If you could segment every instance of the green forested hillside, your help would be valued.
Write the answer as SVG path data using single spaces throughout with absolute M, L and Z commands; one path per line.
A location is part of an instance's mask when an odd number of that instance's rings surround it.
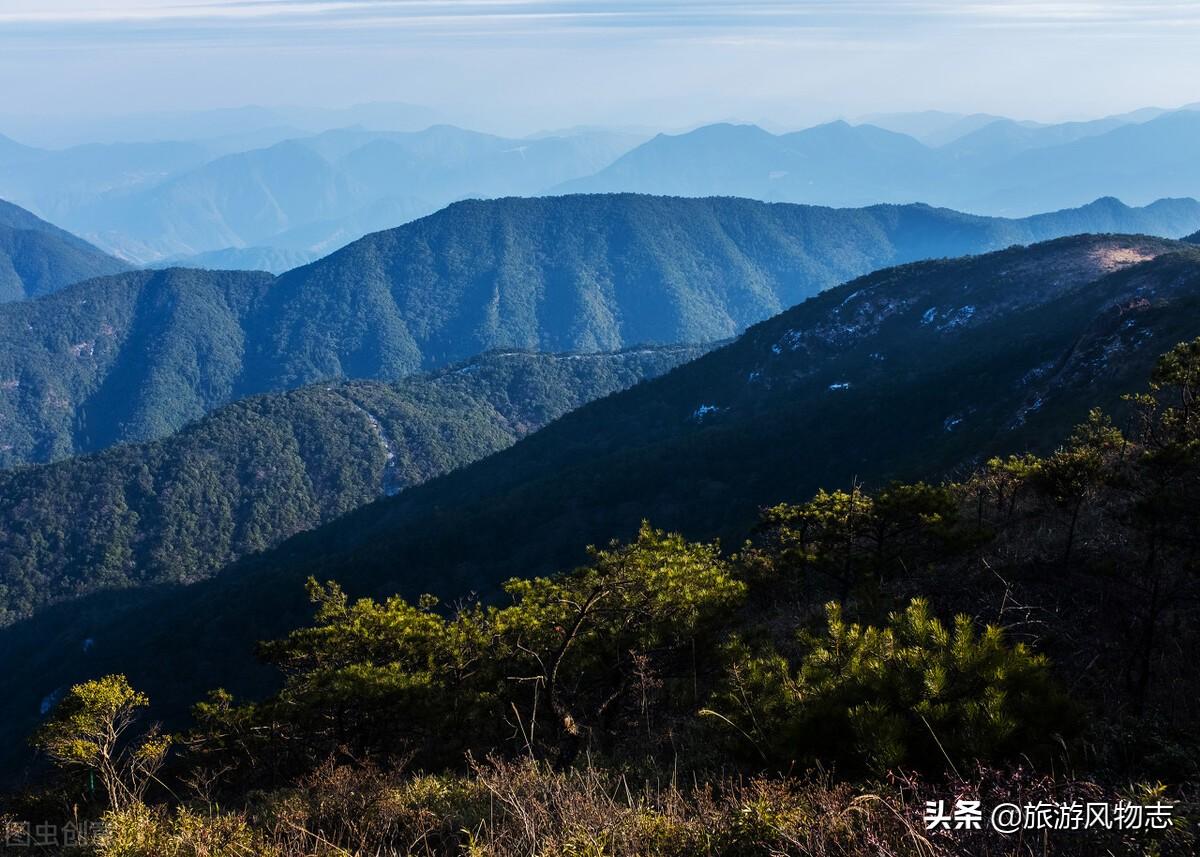
M 392 380 L 498 348 L 558 351 L 614 350 L 642 343 L 708 342 L 723 339 L 836 283 L 887 265 L 919 259 L 975 253 L 1085 230 L 1146 223 L 1140 213 L 1109 200 L 1081 210 L 1016 221 L 982 218 L 916 205 L 840 210 L 729 199 L 682 199 L 621 195 L 463 202 L 404 227 L 371 235 L 318 262 L 281 275 L 181 270 L 135 272 L 81 285 L 39 300 L 0 307 L 0 466 L 46 461 L 119 443 L 159 438 L 231 399 L 337 377 Z
M 919 259 L 970 254 L 1082 232 L 1145 231 L 1123 227 L 1141 213 L 1108 199 L 1085 208 L 1016 221 L 975 217 L 919 205 L 843 210 L 791 205 L 770 205 L 734 198 L 688 199 L 624 194 L 461 203 L 402 228 L 371 235 L 315 264 L 289 273 L 267 296 L 265 314 L 274 326 L 272 342 L 250 362 L 251 370 L 283 385 L 312 375 L 393 373 L 414 365 L 428 367 L 496 346 L 546 351 L 612 349 L 643 342 L 715 341 L 729 336 L 828 287 L 877 268 Z M 346 307 L 370 308 L 377 329 L 369 330 Z
M 1172 345 L 1133 395 L 1126 429 L 1095 408 L 1046 455 L 995 456 L 951 480 L 848 487 L 766 507 L 734 546 L 692 541 L 645 524 L 551 576 L 515 576 L 493 603 L 391 597 L 354 599 L 336 582 L 307 581 L 313 617 L 259 648 L 259 657 L 280 674 L 278 692 L 248 703 L 217 689 L 195 707 L 195 726 L 175 756 L 174 774 L 224 771 L 204 795 L 283 856 L 311 853 L 278 820 L 289 817 L 292 831 L 316 827 L 351 854 L 418 839 L 429 853 L 453 854 L 483 844 L 491 854 L 572 853 L 600 840 L 627 854 L 796 854 L 1028 855 L 1028 843 L 987 826 L 940 832 L 921 823 L 921 792 L 1037 802 L 1033 796 L 1168 805 L 1171 824 L 1039 831 L 1042 854 L 1195 854 L 1197 806 L 1189 797 L 1200 776 L 1200 663 L 1200 580 L 1194 572 L 1200 493 L 1200 338 Z M 118 824 L 184 840 L 168 820 L 182 801 L 163 790 L 156 816 L 115 801 Z M 40 735 L 51 738 L 71 724 L 72 702 L 98 686 L 75 690 Z M 331 807 L 369 806 L 352 821 Z M 98 683 L 120 694 L 123 678 Z
M 338 579 L 354 594 L 435 592 L 453 601 L 472 590 L 489 595 L 505 578 L 570 567 L 582 559 L 581 546 L 631 534 L 643 517 L 693 537 L 740 536 L 765 504 L 806 498 L 816 489 L 956 473 L 1005 450 L 1048 450 L 1096 404 L 1120 412 L 1122 392 L 1139 388 L 1160 353 L 1200 332 L 1200 251 L 1181 243 L 1138 237 L 1077 237 L 968 259 L 927 262 L 882 271 L 827 292 L 752 328 L 734 343 L 625 393 L 585 406 L 498 455 L 349 514 L 194 587 L 78 600 L 0 631 L 3 665 L 22 689 L 1 711 L 14 722 L 30 723 L 41 697 L 80 677 L 121 669 L 174 712 L 217 680 L 236 691 L 260 691 L 268 678 L 249 656 L 256 640 L 285 631 L 308 616 L 301 584 L 308 575 Z
M 319 525 L 385 494 L 391 494 L 494 453 L 580 405 L 660 374 L 703 352 L 700 347 L 674 346 L 610 353 L 557 356 L 512 352 L 488 354 L 446 371 L 393 383 L 364 381 L 305 387 L 291 392 L 254 397 L 229 405 L 161 441 L 117 447 L 94 455 L 0 473 L 0 624 L 7 624 L 44 605 L 103 589 L 192 582 L 205 578 L 241 556 L 271 547 L 290 536 Z
M 0 302 L 13 301 L 49 294 L 73 283 L 126 270 L 128 266 L 73 235 L 57 228 L 19 207 L 0 199 Z
M 173 270 L 160 272 L 138 271 L 86 282 L 36 300 L 0 306 L 0 465 L 51 460 L 121 442 L 159 438 L 236 397 L 246 344 L 245 319 L 274 280 L 269 274 Z
M 994 456 L 948 480 L 849 486 L 765 506 L 731 546 L 642 525 L 546 575 L 514 575 L 496 599 L 417 597 L 356 598 L 336 581 L 305 580 L 310 613 L 257 647 L 276 689 L 250 701 L 217 687 L 197 698 L 187 725 L 167 734 L 153 721 L 164 709 L 144 685 L 92 657 L 104 641 L 87 639 L 81 651 L 93 672 L 43 699 L 41 724 L 25 732 L 45 763 L 0 808 L 53 837 L 62 824 L 101 820 L 88 852 L 98 857 L 233 854 L 297 857 L 398 853 L 509 856 L 544 854 L 947 857 L 1126 854 L 1193 857 L 1198 841 L 1200 674 L 1200 578 L 1194 573 L 1200 518 L 1200 337 L 1170 346 L 1127 399 L 1127 420 L 1094 408 L 1047 453 Z M 1089 277 L 1157 249 L 1138 240 L 1108 243 L 1092 261 L 1038 258 L 1062 297 Z M 1144 295 L 1170 278 L 1194 276 L 1199 257 L 1190 253 L 1121 280 Z M 1084 335 L 1085 360 L 1096 370 L 1096 351 L 1125 360 L 1129 341 L 1109 326 Z M 212 647 L 221 624 L 208 622 L 176 669 Z M 1022 809 L 1036 835 L 1012 835 L 997 807 Z M 1135 305 L 1114 305 L 1126 331 L 1154 320 Z M 954 824 L 977 806 L 981 822 Z M 859 311 L 882 295 L 868 287 Z M 798 353 L 814 343 L 786 338 Z

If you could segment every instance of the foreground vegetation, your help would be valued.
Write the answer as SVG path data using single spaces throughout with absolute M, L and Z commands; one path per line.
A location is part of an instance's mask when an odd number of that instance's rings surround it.
M 292 789 L 261 795 L 242 812 L 229 812 L 201 803 L 173 808 L 137 804 L 105 814 L 105 827 L 89 853 L 130 857 L 209 857 L 213 855 L 411 855 L 462 854 L 474 857 L 540 854 L 571 855 L 863 855 L 929 857 L 1046 854 L 1190 854 L 1195 846 L 1191 833 L 1180 829 L 1143 833 L 1092 832 L 1005 837 L 991 832 L 926 831 L 919 815 L 924 801 L 952 794 L 999 801 L 1147 799 L 1146 793 L 1114 794 L 1083 782 L 1059 783 L 1021 771 L 975 771 L 969 779 L 945 785 L 911 779 L 851 785 L 825 776 L 725 778 L 697 784 L 674 781 L 643 783 L 595 765 L 561 772 L 534 761 L 487 759 L 464 775 L 385 774 L 370 766 L 326 764 Z
M 640 522 L 737 547 L 754 527 L 764 503 L 805 501 L 821 487 L 852 485 L 856 476 L 874 491 L 890 482 L 965 476 L 990 454 L 1026 451 L 1047 455 L 1096 404 L 1122 418 L 1121 393 L 1142 386 L 1161 353 L 1200 334 L 1200 247 L 1139 237 L 1083 236 L 979 257 L 915 264 L 846 283 L 750 329 L 737 341 L 634 388 L 578 408 L 509 448 L 253 553 L 316 519 L 288 431 L 274 417 L 293 423 L 296 436 L 330 438 L 332 454 L 301 455 L 321 467 L 309 480 L 334 489 L 319 501 L 323 509 L 354 501 L 384 458 L 364 416 L 322 387 L 295 400 L 337 406 L 309 422 L 301 409 L 229 412 L 241 429 L 208 434 L 227 453 L 219 463 L 179 453 L 206 445 L 197 434 L 167 448 L 150 496 L 138 474 L 107 457 L 96 470 L 21 471 L 8 486 L 26 485 L 41 501 L 33 515 L 0 514 L 0 528 L 19 542 L 9 555 L 20 588 L 12 601 L 33 605 L 33 616 L 0 627 L 0 663 L 14 692 L 0 696 L 0 776 L 25 763 L 12 752 L 38 723 L 40 703 L 95 675 L 123 672 L 154 699 L 157 714 L 175 726 L 210 688 L 224 685 L 240 697 L 260 699 L 275 689 L 274 674 L 251 657 L 258 640 L 283 636 L 312 618 L 304 581 L 336 579 L 352 596 L 435 593 L 450 601 L 472 591 L 494 604 L 507 578 L 543 576 L 587 562 L 585 546 L 635 534 Z M 403 456 L 400 434 L 423 416 L 361 397 Z M 237 555 L 252 552 L 207 581 L 213 554 Z M 516 402 L 534 395 L 528 386 L 492 388 Z M 96 496 L 61 478 L 68 473 L 100 489 Z M 64 599 L 51 606 L 37 600 L 53 590 Z M 419 432 L 438 448 L 440 431 Z M 465 440 L 487 439 L 481 427 Z M 32 554 L 45 565 L 22 566 Z M 450 410 L 419 408 L 430 417 Z
M 870 494 L 856 487 L 764 510 L 755 533 L 733 553 L 644 525 L 633 542 L 594 549 L 589 564 L 555 577 L 510 580 L 503 603 L 351 599 L 334 583 L 309 582 L 315 621 L 260 649 L 282 675 L 282 690 L 266 700 L 242 703 L 220 690 L 196 706 L 192 731 L 168 737 L 138 719 L 149 702 L 118 675 L 74 687 L 34 738 L 60 773 L 10 805 L 13 818 L 51 817 L 74 805 L 106 822 L 89 849 L 101 855 L 320 854 L 1195 854 L 1195 790 L 1200 781 L 1200 667 L 1194 655 L 1200 640 L 1200 344 L 1180 344 L 1160 360 L 1147 392 L 1131 398 L 1135 419 L 1123 430 L 1097 411 L 1055 453 L 995 459 L 953 485 L 896 484 Z M 984 801 L 1090 800 L 1172 803 L 1175 823 L 1163 830 L 1000 833 L 924 829 L 924 801 L 975 796 Z

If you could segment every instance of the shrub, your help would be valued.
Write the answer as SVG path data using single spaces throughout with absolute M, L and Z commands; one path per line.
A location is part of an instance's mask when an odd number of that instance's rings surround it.
M 97 857 L 250 857 L 270 857 L 280 853 L 254 832 L 244 817 L 237 814 L 200 814 L 186 807 L 178 807 L 172 812 L 161 806 L 149 807 L 139 801 L 109 812 L 103 818 L 102 830 L 95 844 Z
M 1067 702 L 1050 677 L 1047 660 L 1020 644 L 1008 647 L 999 628 L 990 625 L 978 634 L 971 619 L 959 615 L 950 629 L 931 615 L 927 601 L 915 598 L 903 612 L 892 613 L 885 628 L 846 623 L 839 604 L 826 605 L 827 627 L 822 634 L 800 634 L 802 654 L 794 667 L 776 652 L 754 653 L 736 641 L 727 649 L 728 678 L 707 713 L 754 745 L 765 758 L 778 764 L 806 761 L 840 761 L 879 770 L 901 766 L 937 771 L 972 759 L 995 760 L 1044 749 L 1047 739 L 1070 722 Z

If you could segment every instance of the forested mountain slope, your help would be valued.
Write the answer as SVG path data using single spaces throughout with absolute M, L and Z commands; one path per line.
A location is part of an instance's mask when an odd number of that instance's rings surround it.
M 495 349 L 512 348 L 546 352 L 616 350 L 634 345 L 717 341 L 843 280 L 886 266 L 924 258 L 963 255 L 1092 229 L 1143 229 L 1173 202 L 1138 211 L 1108 199 L 1085 208 L 1016 221 L 981 218 L 919 205 L 840 210 L 727 199 L 689 199 L 620 195 L 464 202 L 402 227 L 369 236 L 318 262 L 275 278 L 267 274 L 184 270 L 140 271 L 84 283 L 39 300 L 0 307 L 0 466 L 50 460 L 119 443 L 157 438 L 233 399 L 332 378 L 393 380 Z
M 51 293 L 73 283 L 126 270 L 127 264 L 109 256 L 81 239 L 42 220 L 22 208 L 0 200 L 0 302 L 25 299 Z
M 744 533 L 764 504 L 808 497 L 817 488 L 953 473 L 995 453 L 1052 446 L 1095 405 L 1119 409 L 1121 393 L 1141 387 L 1158 354 L 1200 333 L 1200 251 L 1181 243 L 1141 237 L 1102 236 L 1071 238 L 967 259 L 927 262 L 881 271 L 827 292 L 754 327 L 732 344 L 631 390 L 585 406 L 504 452 L 338 519 L 203 583 L 120 599 L 97 596 L 45 611 L 0 633 L 4 667 L 23 691 L 4 704 L 4 720 L 30 725 L 42 696 L 83 676 L 122 670 L 170 709 L 221 683 L 237 691 L 261 690 L 263 676 L 250 656 L 255 640 L 276 635 L 308 618 L 302 583 L 308 575 L 341 580 L 352 593 L 434 592 L 453 600 L 472 590 L 491 594 L 502 579 L 568 567 L 582 560 L 581 545 L 633 533 L 642 517 L 697 537 Z
M 161 437 L 235 397 L 240 383 L 248 317 L 274 280 L 269 274 L 172 270 L 160 272 L 137 271 L 81 283 L 38 300 L 0 305 L 0 465 L 51 460 L 124 442 Z
M 0 473 L 0 624 L 6 624 L 46 604 L 106 588 L 196 582 L 242 556 L 265 549 L 386 494 L 392 494 L 496 452 L 581 405 L 660 374 L 704 352 L 700 346 L 669 346 L 624 352 L 554 356 L 517 352 L 491 353 L 446 370 L 393 383 L 364 381 L 312 386 L 285 393 L 257 396 L 225 407 L 161 441 L 122 446 L 94 455 Z

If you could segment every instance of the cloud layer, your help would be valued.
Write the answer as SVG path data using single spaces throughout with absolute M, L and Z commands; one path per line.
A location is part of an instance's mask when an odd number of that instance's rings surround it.
M 343 103 L 389 98 L 432 104 L 512 127 L 584 121 L 685 122 L 730 115 L 757 120 L 768 114 L 785 123 L 808 117 L 924 107 L 995 111 L 1047 118 L 1197 100 L 1200 2 L 1048 0 L 752 0 L 742 3 L 712 0 L 104 0 L 0 0 L 0 83 L 8 95 L 7 111 L 110 111 L 259 102 Z

